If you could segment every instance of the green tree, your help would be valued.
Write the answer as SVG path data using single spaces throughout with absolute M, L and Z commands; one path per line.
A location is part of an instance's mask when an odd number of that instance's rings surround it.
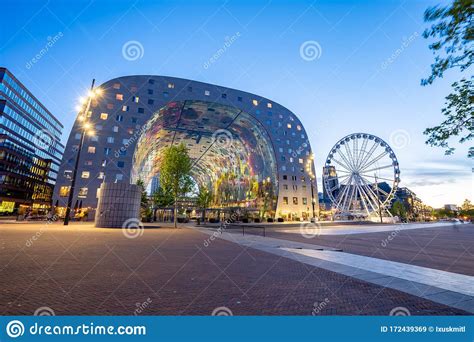
M 406 219 L 407 215 L 407 212 L 405 207 L 402 202 L 398 201 L 395 201 L 392 206 L 390 211 L 394 216 L 398 216 L 401 219 Z
M 151 211 L 149 205 L 149 201 L 147 193 L 145 188 L 144 181 L 140 179 L 138 179 L 136 183 L 141 189 L 141 197 L 140 208 L 141 216 L 145 218 L 147 221 L 151 216 Z
M 179 145 L 166 147 L 163 151 L 163 156 L 160 167 L 160 183 L 162 187 L 171 193 L 174 204 L 174 227 L 177 228 L 178 200 L 192 189 L 193 182 L 191 176 L 190 177 L 191 171 L 192 163 L 185 145 L 182 143 Z
M 173 205 L 174 203 L 173 196 L 170 190 L 171 189 L 165 189 L 160 186 L 155 191 L 152 196 L 154 205 L 158 207 L 169 207 Z
M 436 40 L 429 47 L 435 55 L 435 59 L 431 67 L 431 73 L 429 77 L 420 81 L 423 86 L 431 84 L 437 78 L 442 78 L 446 71 L 453 68 L 458 69 L 462 72 L 468 69 L 474 61 L 474 0 L 454 0 L 451 5 L 442 7 L 438 6 L 429 8 L 425 11 L 424 18 L 426 22 L 432 22 L 431 27 L 425 30 L 423 34 L 424 38 Z M 427 144 L 446 148 L 446 154 L 453 154 L 454 148 L 448 146 L 448 138 L 455 136 L 462 135 L 459 141 L 463 143 L 473 138 L 473 126 L 472 119 L 474 96 L 474 89 L 471 75 L 471 80 L 464 78 L 453 84 L 454 92 L 446 97 L 448 106 L 441 111 L 447 118 L 440 125 L 425 130 L 424 134 L 428 136 Z M 469 148 L 469 157 L 474 157 L 474 148 Z
M 198 207 L 202 210 L 202 219 L 203 223 L 205 221 L 205 217 L 206 209 L 210 206 L 213 201 L 213 195 L 209 190 L 208 188 L 204 186 L 200 186 L 197 198 L 197 203 Z

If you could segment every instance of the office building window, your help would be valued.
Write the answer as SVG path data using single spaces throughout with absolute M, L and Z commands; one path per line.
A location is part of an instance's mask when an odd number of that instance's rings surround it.
M 297 197 L 293 197 L 293 203 L 294 205 L 298 205 L 298 198 Z
M 138 103 L 139 103 L 139 97 L 137 96 L 133 96 L 132 99 L 133 102 Z
M 114 143 L 114 137 L 107 137 L 107 143 Z
M 168 83 L 168 88 L 170 89 L 174 89 L 175 86 L 174 83 Z
M 61 186 L 59 192 L 59 196 L 62 197 L 67 197 L 69 196 L 70 186 Z
M 86 187 L 81 187 L 79 190 L 78 197 L 81 198 L 86 198 L 88 193 L 88 188 Z
M 119 127 L 117 126 L 113 126 L 113 132 L 117 133 L 119 131 Z
M 123 94 L 116 94 L 116 100 L 121 101 L 123 101 Z
M 210 91 L 209 90 L 205 90 L 204 93 L 205 96 L 210 96 Z
M 107 120 L 108 116 L 108 114 L 106 113 L 101 113 L 100 115 L 100 119 L 103 120 Z
M 82 171 L 81 178 L 88 179 L 90 176 L 90 172 L 88 171 Z
M 96 147 L 92 146 L 89 146 L 88 149 L 88 153 L 93 154 L 96 152 Z
M 129 110 L 129 106 L 124 105 L 123 107 L 122 105 L 122 110 L 123 112 L 127 112 Z

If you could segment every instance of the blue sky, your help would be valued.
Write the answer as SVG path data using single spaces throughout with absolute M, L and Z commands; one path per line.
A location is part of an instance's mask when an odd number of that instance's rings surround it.
M 420 87 L 420 79 L 428 75 L 433 57 L 422 34 L 426 26 L 423 20 L 423 12 L 427 7 L 438 4 L 441 0 L 423 1 L 202 1 L 36 1 L 6 0 L 1 3 L 5 14 L 2 24 L 0 62 L 16 75 L 65 125 L 63 140 L 67 138 L 76 114 L 77 97 L 84 95 L 93 77 L 99 84 L 111 78 L 133 74 L 153 74 L 174 76 L 212 83 L 260 94 L 284 105 L 298 116 L 305 126 L 315 155 L 318 179 L 326 156 L 333 145 L 347 133 L 367 132 L 380 136 L 392 145 L 401 165 L 402 185 L 411 188 L 429 205 L 440 206 L 446 203 L 461 203 L 464 198 L 473 198 L 472 163 L 467 157 L 467 146 L 459 146 L 454 156 L 444 156 L 443 149 L 430 147 L 424 144 L 423 130 L 442 121 L 440 112 L 451 85 L 460 75 L 454 71 L 427 87 Z M 127 41 L 138 41 L 143 47 L 143 57 L 133 61 L 123 58 L 122 47 Z M 315 41 L 321 46 L 317 58 L 308 62 L 300 54 L 300 46 L 307 41 Z M 224 53 L 206 68 L 206 64 L 228 38 L 238 33 L 238 37 Z M 32 58 L 55 36 L 59 38 L 39 60 L 27 67 Z

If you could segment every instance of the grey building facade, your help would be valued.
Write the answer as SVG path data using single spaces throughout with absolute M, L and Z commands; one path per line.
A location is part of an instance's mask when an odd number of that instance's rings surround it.
M 188 147 L 193 163 L 193 178 L 198 185 L 208 186 L 215 194 L 214 208 L 240 207 L 252 210 L 265 210 L 265 217 L 292 219 L 308 219 L 318 212 L 318 201 L 312 152 L 304 127 L 296 115 L 281 105 L 261 96 L 225 87 L 172 77 L 145 75 L 120 77 L 108 81 L 99 86 L 102 91 L 101 97 L 93 99 L 86 119 L 94 128 L 94 135 L 85 137 L 80 159 L 73 202 L 81 201 L 83 208 L 96 208 L 99 188 L 102 182 L 133 182 L 142 179 L 149 190 L 156 185 L 162 148 L 170 145 L 183 143 Z M 76 120 L 68 139 L 54 195 L 61 208 L 66 206 L 75 159 L 80 139 L 83 122 Z

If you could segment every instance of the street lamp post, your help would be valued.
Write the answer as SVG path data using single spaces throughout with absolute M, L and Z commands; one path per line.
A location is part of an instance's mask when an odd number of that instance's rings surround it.
M 74 195 L 75 187 L 77 172 L 79 164 L 80 156 L 84 141 L 85 134 L 86 134 L 89 127 L 85 121 L 90 108 L 91 102 L 94 94 L 94 90 L 95 78 L 92 81 L 90 93 L 88 97 L 86 106 L 84 110 L 80 110 L 78 115 L 79 121 L 82 121 L 82 130 L 74 167 L 72 177 L 71 186 L 69 190 L 68 202 L 67 205 L 66 212 L 64 220 L 64 225 L 68 225 L 70 220 L 70 216 L 73 199 Z

